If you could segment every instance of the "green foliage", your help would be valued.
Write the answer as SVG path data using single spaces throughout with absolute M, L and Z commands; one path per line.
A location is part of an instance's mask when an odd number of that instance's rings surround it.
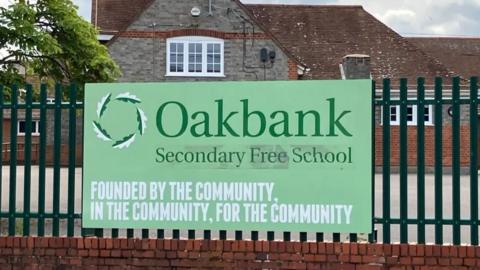
M 24 78 L 18 74 L 15 67 L 20 65 L 25 67 L 40 78 L 66 82 L 77 82 L 80 86 L 87 82 L 106 82 L 115 80 L 120 74 L 119 68 L 110 57 L 107 48 L 98 42 L 96 29 L 77 14 L 77 7 L 69 0 L 37 0 L 36 3 L 31 4 L 20 1 L 5 8 L 0 8 L 0 46 L 3 50 L 0 55 L 0 80 L 3 84 L 20 83 L 24 82 Z

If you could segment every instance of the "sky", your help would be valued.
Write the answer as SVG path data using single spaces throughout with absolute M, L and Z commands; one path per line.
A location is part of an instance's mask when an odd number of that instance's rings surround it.
M 399 33 L 405 36 L 480 36 L 480 0 L 243 0 L 244 3 L 291 4 L 317 4 L 362 5 L 365 9 L 387 25 Z M 88 20 L 90 19 L 90 10 L 91 0 L 73 0 L 79 7 L 79 13 Z M 4 4 L 13 0 L 0 0 L 0 5 Z M 215 2 L 224 0 L 212 0 Z

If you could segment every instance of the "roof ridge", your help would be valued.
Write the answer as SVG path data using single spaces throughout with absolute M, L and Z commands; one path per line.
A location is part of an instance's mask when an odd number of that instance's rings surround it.
M 403 38 L 410 39 L 461 39 L 459 40 L 466 39 L 476 39 L 480 40 L 480 36 L 443 36 L 433 36 L 429 37 L 425 36 L 420 37 L 412 36 L 406 36 Z
M 316 5 L 308 4 L 276 4 L 272 3 L 252 4 L 243 4 L 242 2 L 243 5 L 248 6 L 254 6 L 261 7 L 259 6 L 277 7 L 322 7 L 333 8 L 331 7 L 340 8 L 359 8 L 363 9 L 363 5 L 346 5 L 336 4 L 338 5 L 330 4 L 320 4 Z

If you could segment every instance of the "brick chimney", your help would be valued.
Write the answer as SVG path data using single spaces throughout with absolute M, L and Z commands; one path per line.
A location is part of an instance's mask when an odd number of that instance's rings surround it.
M 352 54 L 344 56 L 342 62 L 340 66 L 341 73 L 342 75 L 342 79 L 371 79 L 371 67 L 370 56 L 361 54 Z

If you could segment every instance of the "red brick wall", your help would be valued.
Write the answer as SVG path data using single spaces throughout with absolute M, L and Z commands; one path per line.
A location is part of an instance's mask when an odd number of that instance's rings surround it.
M 297 68 L 298 70 L 297 64 L 294 60 L 290 59 L 289 59 L 288 63 L 289 71 L 289 79 L 292 80 L 298 80 L 298 73 Z
M 217 269 L 294 269 L 365 270 L 388 269 L 403 270 L 416 269 L 429 270 L 438 269 L 455 269 L 467 270 L 480 268 L 480 247 L 468 246 L 452 246 L 392 244 L 317 243 L 250 241 L 188 240 L 117 239 L 77 238 L 0 237 L 0 269 L 146 269 Z
M 468 167 L 470 160 L 470 131 L 469 126 L 461 126 L 460 135 L 460 159 L 462 167 Z M 425 129 L 425 166 L 434 167 L 435 149 L 435 141 L 434 126 L 427 126 Z M 452 128 L 450 124 L 443 127 L 443 156 L 443 166 L 452 166 Z M 417 126 L 408 126 L 408 162 L 409 166 L 417 166 Z M 391 152 L 391 166 L 399 166 L 400 145 L 399 126 L 391 126 L 391 142 L 390 146 Z M 377 126 L 375 132 L 375 162 L 377 166 L 382 166 L 383 162 L 383 133 L 382 126 Z

